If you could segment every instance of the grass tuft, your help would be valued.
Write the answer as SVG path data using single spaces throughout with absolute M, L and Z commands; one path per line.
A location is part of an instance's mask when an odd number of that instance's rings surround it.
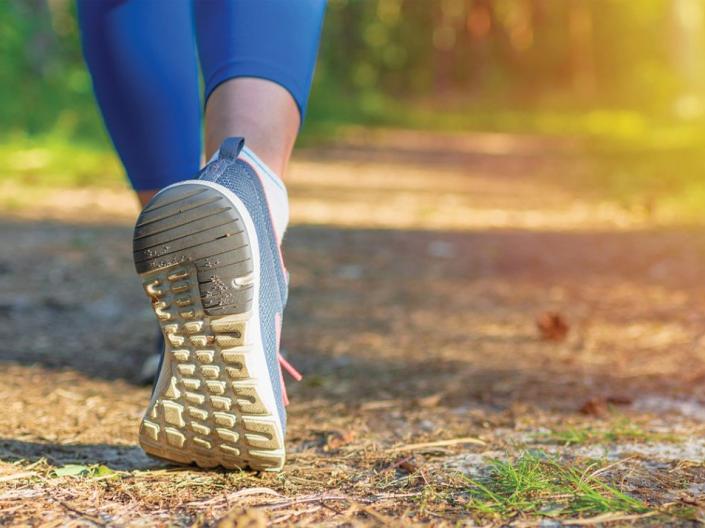
M 536 439 L 541 442 L 558 444 L 566 446 L 626 442 L 678 442 L 684 440 L 676 434 L 649 431 L 628 419 L 618 419 L 611 423 L 607 429 L 597 429 L 592 427 L 572 428 L 551 431 L 537 435 Z
M 650 511 L 649 505 L 631 496 L 609 483 L 600 476 L 602 467 L 594 461 L 583 463 L 565 463 L 542 452 L 525 452 L 513 461 L 492 460 L 488 475 L 475 479 L 467 477 L 469 499 L 467 508 L 473 512 L 505 518 L 520 514 L 554 517 L 565 516 L 589 516 L 615 512 L 640 514 Z

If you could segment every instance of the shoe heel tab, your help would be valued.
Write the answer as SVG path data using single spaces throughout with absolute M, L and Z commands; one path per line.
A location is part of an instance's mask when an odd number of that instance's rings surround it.
M 227 159 L 236 160 L 244 147 L 245 143 L 244 138 L 240 137 L 229 137 L 224 140 L 219 150 L 219 159 Z

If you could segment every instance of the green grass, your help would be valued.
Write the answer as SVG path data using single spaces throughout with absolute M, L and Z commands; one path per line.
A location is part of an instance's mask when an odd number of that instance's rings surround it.
M 593 149 L 610 151 L 619 150 L 657 151 L 705 146 L 705 118 L 684 118 L 669 114 L 650 112 L 635 108 L 600 106 L 581 107 L 572 100 L 555 100 L 529 106 L 493 99 L 448 101 L 435 99 L 419 100 L 396 99 L 374 92 L 358 94 L 354 96 L 341 96 L 330 90 L 312 99 L 303 133 L 304 142 L 329 137 L 350 126 L 403 128 L 447 132 L 468 132 L 472 131 L 545 135 L 550 136 L 568 136 L 583 140 Z
M 466 477 L 469 497 L 467 508 L 474 513 L 505 518 L 521 514 L 533 516 L 561 517 L 592 516 L 609 513 L 643 514 L 653 510 L 645 502 L 622 491 L 605 479 L 599 471 L 605 467 L 593 461 L 566 463 L 540 452 L 527 452 L 512 461 L 492 460 L 488 474 L 484 477 L 475 479 Z
M 551 431 L 547 433 L 542 433 L 536 436 L 536 440 L 543 443 L 553 443 L 567 446 L 606 443 L 631 442 L 680 442 L 682 438 L 674 434 L 649 431 L 637 424 L 625 418 L 621 418 L 614 421 L 605 429 L 598 429 L 591 427 L 583 427 L 569 428 Z
M 344 106 L 340 101 L 322 100 L 312 102 L 311 113 L 298 143 L 302 147 L 317 146 L 365 133 L 366 127 L 400 127 L 449 132 L 487 131 L 528 133 L 553 136 L 573 136 L 581 140 L 582 147 L 575 152 L 559 154 L 546 150 L 546 161 L 557 160 L 556 170 L 548 168 L 534 175 L 575 191 L 584 199 L 611 202 L 658 224 L 702 223 L 705 209 L 705 123 L 659 120 L 634 111 L 613 109 L 571 110 L 517 110 L 478 105 L 439 110 L 423 103 L 416 105 L 369 95 Z M 105 135 L 94 135 L 91 140 L 76 141 L 61 128 L 43 135 L 7 132 L 0 137 L 0 156 L 3 161 L 0 182 L 36 189 L 43 187 L 128 187 L 122 168 Z M 571 163 L 560 162 L 564 156 L 570 156 Z
M 95 185 L 103 187 L 125 187 L 127 183 L 118 160 L 110 148 L 71 142 L 61 137 L 53 136 L 30 137 L 22 136 L 12 136 L 0 142 L 0 157 L 3 161 L 3 170 L 0 176 L 0 183 L 9 182 L 30 187 L 82 187 Z

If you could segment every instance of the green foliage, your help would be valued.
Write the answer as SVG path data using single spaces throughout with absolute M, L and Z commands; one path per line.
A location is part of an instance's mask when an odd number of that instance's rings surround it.
M 126 183 L 119 162 L 112 152 L 92 142 L 71 142 L 57 134 L 39 137 L 13 136 L 0 142 L 0 157 L 3 161 L 2 181 L 24 186 L 39 187 L 47 186 L 60 187 L 78 187 L 92 185 L 104 187 L 124 187 Z
M 625 418 L 614 420 L 606 429 L 598 429 L 593 427 L 573 428 L 567 428 L 548 432 L 537 436 L 537 441 L 555 443 L 567 446 L 576 445 L 627 442 L 677 442 L 683 440 L 675 434 L 654 432 L 646 430 L 637 424 Z
M 705 112 L 705 102 L 701 95 L 705 87 L 705 11 L 699 0 L 643 0 L 635 3 L 616 0 L 447 0 L 429 2 L 414 0 L 330 0 L 304 141 L 330 136 L 346 124 L 383 125 L 460 130 L 482 129 L 598 135 L 639 136 L 672 121 L 701 121 Z M 31 137 L 50 134 L 109 147 L 91 92 L 90 78 L 82 62 L 74 2 L 67 0 L 5 0 L 0 2 L 0 139 L 16 133 Z
M 82 61 L 73 2 L 59 0 L 49 4 L 44 0 L 0 0 L 0 130 L 3 136 L 20 133 L 28 136 L 51 133 L 66 138 L 82 138 L 103 146 L 107 145 L 101 122 L 93 101 L 90 79 Z
M 343 107 L 365 106 L 371 93 L 409 102 L 423 100 L 438 108 L 452 109 L 458 101 L 479 101 L 492 107 L 539 108 L 560 106 L 572 108 L 623 107 L 672 112 L 674 100 L 690 89 L 702 88 L 704 70 L 697 59 L 705 50 L 702 37 L 703 9 L 693 0 L 646 0 L 637 3 L 612 0 L 449 0 L 422 3 L 415 0 L 330 0 L 318 72 L 318 89 L 313 110 L 328 97 L 338 98 Z
M 564 463 L 541 452 L 526 452 L 514 461 L 492 460 L 488 476 L 475 479 L 467 477 L 469 498 L 468 509 L 474 512 L 488 514 L 505 518 L 519 514 L 555 517 L 564 516 L 589 516 L 613 512 L 632 513 L 646 513 L 650 508 L 646 503 L 623 492 L 608 482 L 600 474 L 597 463 Z
M 101 464 L 96 464 L 88 466 L 79 464 L 67 464 L 57 468 L 52 472 L 54 477 L 63 477 L 67 476 L 76 477 L 101 478 L 117 476 L 113 470 L 106 466 Z

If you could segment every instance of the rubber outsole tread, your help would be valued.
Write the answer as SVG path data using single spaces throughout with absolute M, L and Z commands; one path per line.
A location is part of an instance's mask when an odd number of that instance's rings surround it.
M 198 272 L 198 281 L 199 285 L 205 285 L 213 282 L 217 278 L 217 274 L 229 274 L 235 276 L 244 276 L 252 273 L 253 268 L 251 259 L 242 259 L 241 261 L 226 265 L 209 268 L 208 271 Z
M 207 305 L 209 306 L 204 305 L 204 309 L 208 312 L 212 312 L 216 310 L 223 310 L 237 307 L 242 306 L 238 303 L 233 303 L 231 304 L 224 304 L 226 305 L 221 304 Z
M 223 199 L 221 197 L 217 197 L 206 201 L 198 202 L 187 207 L 176 208 L 176 211 L 169 211 L 169 213 L 155 218 L 143 218 L 144 211 L 140 216 L 143 221 L 136 225 L 136 230 L 145 228 L 146 226 L 154 224 L 156 222 L 162 221 L 196 209 L 210 205 Z M 185 199 L 184 203 L 189 199 Z
M 229 207 L 224 207 L 214 212 L 212 212 L 205 215 L 192 220 L 188 220 L 184 222 L 165 226 L 161 229 L 156 231 L 151 231 L 148 233 L 140 235 L 135 235 L 133 239 L 135 241 L 141 240 L 146 237 L 154 236 L 171 230 L 177 228 L 202 220 L 216 216 L 230 209 Z
M 191 245 L 168 251 L 157 253 L 153 255 L 145 255 L 145 258 L 139 260 L 135 257 L 135 263 L 140 264 L 154 259 L 171 255 L 188 250 L 197 248 L 208 245 L 233 235 L 237 235 L 243 232 L 226 232 L 211 239 Z M 242 245 L 234 249 L 236 250 L 244 248 L 246 246 Z M 135 252 L 135 255 L 141 251 L 150 251 L 149 249 L 147 250 L 139 250 Z M 206 253 L 209 254 L 208 250 Z
M 208 270 L 217 270 L 226 268 L 230 266 L 238 265 L 239 264 L 250 261 L 250 259 L 241 259 L 243 260 L 236 261 L 229 264 L 227 264 L 220 266 L 215 266 L 211 268 L 208 268 Z
M 194 191 L 178 197 L 176 197 L 172 200 L 164 200 L 157 205 L 156 204 L 152 205 L 148 204 L 143 210 L 143 213 L 150 213 L 156 210 L 162 209 L 167 206 L 184 201 L 189 198 L 201 194 L 208 189 L 196 189 Z
M 234 260 L 232 253 L 229 251 L 217 252 L 208 256 L 197 259 L 196 260 L 199 266 L 199 271 L 204 271 L 216 269 L 221 265 L 227 265 L 227 263 L 237 263 L 249 260 L 249 258 Z
M 246 226 L 237 208 L 232 207 L 209 216 L 228 215 L 227 223 L 205 227 L 188 219 L 194 208 L 186 208 L 169 216 L 181 219 L 169 229 L 152 222 L 153 230 L 139 220 L 135 240 L 135 264 L 164 335 L 165 356 L 152 398 L 140 426 L 139 441 L 148 454 L 162 459 L 209 468 L 220 466 L 231 469 L 240 468 L 274 471 L 281 469 L 285 458 L 284 444 L 276 408 L 269 408 L 262 394 L 261 379 L 253 376 L 256 371 L 256 354 L 263 353 L 256 343 L 249 342 L 256 333 L 250 325 L 256 324 L 254 309 L 253 253 L 247 230 L 230 233 L 226 227 L 233 225 Z M 145 211 L 166 210 L 170 205 L 187 203 L 189 199 L 207 200 L 197 207 L 220 209 L 223 196 L 213 188 L 199 189 L 199 184 L 184 184 L 167 189 L 156 196 Z M 180 247 L 167 252 L 147 254 L 151 249 L 166 244 Z M 179 236 L 169 238 L 173 229 Z M 191 226 L 194 232 L 183 233 Z
M 201 233 L 205 233 L 218 228 L 235 224 L 235 222 L 229 219 L 228 221 L 219 224 L 209 225 L 201 229 L 195 230 L 191 232 L 165 240 L 156 242 L 148 246 L 139 247 L 140 252 L 165 244 L 171 243 L 185 238 L 192 237 Z M 232 232 L 231 235 L 236 235 L 243 232 L 241 229 L 240 231 Z M 185 225 L 189 227 L 193 227 L 194 222 Z

